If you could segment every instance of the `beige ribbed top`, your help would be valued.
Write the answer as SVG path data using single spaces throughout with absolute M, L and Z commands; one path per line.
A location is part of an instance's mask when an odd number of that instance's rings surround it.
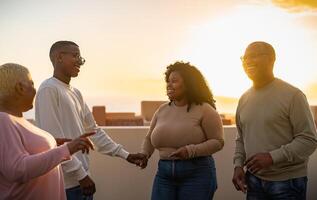
M 201 105 L 192 105 L 188 113 L 187 110 L 187 105 L 183 106 L 177 106 L 173 103 L 164 103 L 155 113 L 148 133 L 144 140 L 142 148 L 142 152 L 150 156 L 156 148 L 159 150 L 161 160 L 162 159 L 169 159 L 169 155 L 177 149 L 184 146 L 187 148 L 190 158 L 211 155 L 221 149 L 224 145 L 223 134 L 223 129 L 221 119 L 219 115 L 214 108 L 212 108 L 209 104 L 205 103 Z

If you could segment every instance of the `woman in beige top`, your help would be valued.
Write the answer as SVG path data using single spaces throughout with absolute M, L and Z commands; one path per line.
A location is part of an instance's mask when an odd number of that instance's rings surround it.
M 165 75 L 165 80 L 167 84 L 167 92 L 170 102 L 162 105 L 156 112 L 152 120 L 149 132 L 143 141 L 142 152 L 149 158 L 156 148 L 159 152 L 160 156 L 160 160 L 158 164 L 158 170 L 154 182 L 152 192 L 152 200 L 196 199 L 203 200 L 211 200 L 217 187 L 215 165 L 212 154 L 222 149 L 224 144 L 222 123 L 219 115 L 216 111 L 213 96 L 201 72 L 195 67 L 187 63 L 181 62 L 177 62 L 168 66 Z M 146 167 L 147 162 L 142 162 L 142 168 Z

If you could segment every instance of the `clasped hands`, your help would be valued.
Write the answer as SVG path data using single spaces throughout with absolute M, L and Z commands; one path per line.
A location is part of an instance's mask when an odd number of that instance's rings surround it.
M 135 153 L 133 154 L 129 154 L 126 160 L 131 163 L 137 165 L 135 166 L 139 166 L 142 170 L 143 169 L 147 166 L 148 159 L 148 156 L 142 153 Z
M 133 154 L 129 154 L 127 161 L 134 164 L 138 166 L 142 169 L 146 168 L 148 161 L 148 156 L 142 153 L 137 153 Z M 173 152 L 169 155 L 169 158 L 174 159 L 178 159 L 182 160 L 190 158 L 187 150 L 186 147 L 182 147 Z

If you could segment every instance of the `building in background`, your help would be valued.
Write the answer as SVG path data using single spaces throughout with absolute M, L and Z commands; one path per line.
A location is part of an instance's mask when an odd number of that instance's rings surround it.
M 93 106 L 92 111 L 94 117 L 96 122 L 99 126 L 143 126 L 144 122 L 143 117 L 139 116 L 136 116 L 134 112 L 106 112 L 106 107 L 104 106 Z
M 93 114 L 96 122 L 99 126 L 145 126 L 150 125 L 150 123 L 155 112 L 159 107 L 161 104 L 168 102 L 166 101 L 141 101 L 141 114 L 142 115 L 138 116 L 133 112 L 106 112 L 106 106 L 93 106 L 92 111 Z M 223 125 L 230 125 L 234 124 L 235 120 L 234 118 L 234 114 L 220 114 L 222 121 Z

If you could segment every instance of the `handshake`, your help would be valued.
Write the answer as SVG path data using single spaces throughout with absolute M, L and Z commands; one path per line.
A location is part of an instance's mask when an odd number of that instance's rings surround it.
M 145 154 L 141 153 L 136 153 L 134 154 L 129 154 L 126 160 L 131 163 L 137 165 L 135 166 L 139 166 L 142 169 L 146 168 L 148 160 L 148 158 Z

